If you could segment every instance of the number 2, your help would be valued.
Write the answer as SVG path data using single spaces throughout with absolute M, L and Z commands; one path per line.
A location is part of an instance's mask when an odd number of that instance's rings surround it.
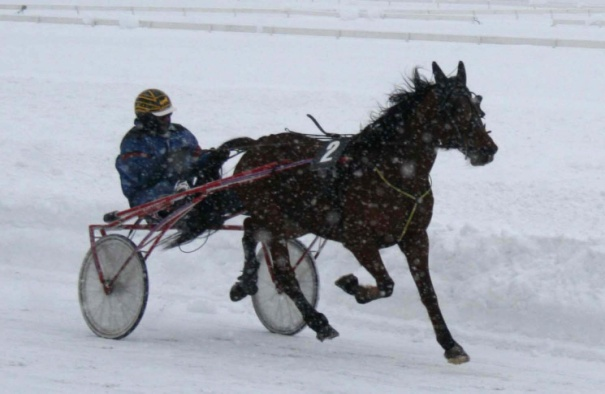
M 332 141 L 326 148 L 326 152 L 321 158 L 319 162 L 322 163 L 327 162 L 333 160 L 333 157 L 330 156 L 337 150 L 340 145 L 340 141 Z

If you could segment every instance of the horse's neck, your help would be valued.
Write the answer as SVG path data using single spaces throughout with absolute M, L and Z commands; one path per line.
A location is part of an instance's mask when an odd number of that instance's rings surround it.
M 417 181 L 428 179 L 436 158 L 436 151 L 434 145 L 424 132 L 422 126 L 411 122 L 404 127 L 394 128 L 387 130 L 383 130 L 384 142 L 374 156 L 375 167 L 381 171 L 388 175 L 400 177 L 410 177 Z

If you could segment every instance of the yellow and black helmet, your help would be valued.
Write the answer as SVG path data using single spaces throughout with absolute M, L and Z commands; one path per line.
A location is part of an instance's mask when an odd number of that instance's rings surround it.
M 173 113 L 175 109 L 172 105 L 170 98 L 162 91 L 157 89 L 147 89 L 138 95 L 135 101 L 135 115 L 140 116 L 149 113 L 159 117 Z

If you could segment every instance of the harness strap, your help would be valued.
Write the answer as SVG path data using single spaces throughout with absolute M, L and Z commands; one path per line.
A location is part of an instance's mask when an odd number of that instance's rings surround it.
M 430 193 L 432 189 L 430 188 L 419 197 L 415 197 L 415 196 L 406 192 L 391 184 L 386 178 L 382 172 L 375 167 L 374 170 L 379 176 L 384 183 L 392 189 L 398 192 L 398 193 L 415 201 L 415 203 L 401 234 L 398 238 L 399 243 L 404 237 L 417 209 L 417 206 L 422 203 L 424 198 Z

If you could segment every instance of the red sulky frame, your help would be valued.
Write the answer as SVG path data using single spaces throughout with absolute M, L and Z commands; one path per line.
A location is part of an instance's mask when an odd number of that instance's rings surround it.
M 105 224 L 94 224 L 89 226 L 89 235 L 92 254 L 95 266 L 106 295 L 111 294 L 115 280 L 136 254 L 139 253 L 146 260 L 161 240 L 167 231 L 196 205 L 212 193 L 268 177 L 275 173 L 280 172 L 310 164 L 312 160 L 308 159 L 303 161 L 284 163 L 272 163 L 246 171 L 221 179 L 175 194 L 158 199 L 127 210 L 110 212 L 104 216 Z M 113 278 L 105 278 L 103 272 L 96 249 L 97 241 L 108 234 L 109 231 L 128 230 L 132 232 L 139 230 L 148 231 L 147 235 L 139 242 L 131 257 L 126 260 Z M 171 213 L 157 223 L 144 223 L 145 218 L 161 211 L 174 209 Z M 309 246 L 294 267 L 298 265 L 320 238 L 316 237 Z M 243 225 L 223 225 L 221 230 L 243 230 Z M 320 240 L 318 249 L 314 254 L 314 259 L 318 257 L 326 242 L 325 238 Z M 190 199 L 176 209 L 173 208 L 186 198 Z M 271 256 L 263 243 L 266 256 Z
M 294 162 L 275 162 L 243 172 L 179 193 L 161 198 L 130 209 L 108 213 L 103 218 L 105 224 L 94 224 L 89 226 L 90 249 L 82 264 L 78 286 L 81 311 L 88 326 L 98 336 L 109 339 L 123 339 L 136 328 L 144 313 L 148 294 L 148 286 L 145 262 L 169 230 L 198 204 L 211 194 L 269 177 L 273 174 L 311 164 L 313 159 Z M 285 295 L 275 277 L 270 250 L 262 241 L 261 248 L 256 257 L 265 263 L 259 268 L 258 293 L 251 297 L 254 309 L 262 324 L 271 332 L 283 335 L 295 335 L 307 325 L 293 302 Z M 317 306 L 319 282 L 315 261 L 328 240 L 316 237 L 307 248 L 297 239 L 288 240 L 292 267 L 309 302 Z M 107 240 L 117 251 L 126 250 L 119 259 L 101 255 L 100 248 Z M 243 230 L 243 225 L 223 225 L 218 230 Z M 170 212 L 158 221 L 145 219 L 151 216 L 158 217 L 158 212 Z M 119 235 L 115 239 L 113 232 L 128 231 L 128 236 Z M 138 231 L 143 231 L 142 238 L 133 236 Z M 109 264 L 107 269 L 103 264 Z

